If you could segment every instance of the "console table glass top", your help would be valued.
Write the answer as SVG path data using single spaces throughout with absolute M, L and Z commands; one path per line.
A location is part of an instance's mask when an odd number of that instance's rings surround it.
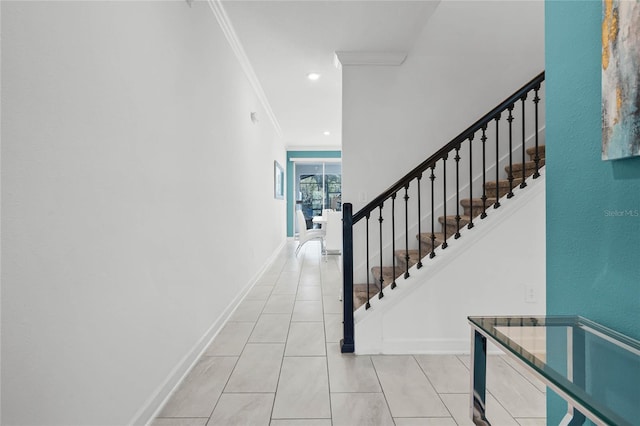
M 472 416 L 476 424 L 490 424 L 484 415 L 485 388 L 486 380 L 486 338 L 530 370 L 548 386 L 565 399 L 569 405 L 569 412 L 562 424 L 583 425 L 585 416 L 596 424 L 613 425 L 640 425 L 640 342 L 579 316 L 545 316 L 541 317 L 468 317 L 474 333 L 472 339 L 472 379 L 473 383 Z

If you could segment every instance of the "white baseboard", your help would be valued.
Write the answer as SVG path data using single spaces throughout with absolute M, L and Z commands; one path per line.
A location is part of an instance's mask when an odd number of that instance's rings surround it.
M 468 354 L 470 351 L 470 343 L 469 339 L 385 339 L 383 342 L 383 350 L 385 354 Z
M 357 355 L 373 355 L 377 354 L 394 355 L 415 355 L 419 354 L 432 355 L 470 355 L 471 336 L 467 339 L 389 339 L 382 342 L 382 349 L 362 347 L 361 351 L 358 345 L 356 345 Z M 505 353 L 489 342 L 487 348 L 487 353 L 491 355 L 500 355 Z
M 152 395 L 138 411 L 129 423 L 131 425 L 148 425 L 159 413 L 180 384 L 195 365 L 202 355 L 255 284 L 277 257 L 285 246 L 287 239 L 284 239 L 255 275 L 243 288 L 217 319 L 213 323 L 187 354 L 182 358 Z
M 372 355 L 376 354 L 395 355 L 424 354 L 469 354 L 470 350 L 470 339 L 424 339 L 416 338 L 414 339 L 408 338 L 406 339 L 386 339 L 380 342 L 380 347 L 368 347 L 364 344 L 356 342 L 356 353 L 359 355 Z

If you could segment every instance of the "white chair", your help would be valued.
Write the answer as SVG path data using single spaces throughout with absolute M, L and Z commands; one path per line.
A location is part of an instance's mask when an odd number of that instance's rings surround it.
M 295 252 L 296 256 L 303 245 L 307 242 L 316 239 L 322 240 L 324 236 L 323 230 L 318 229 L 314 229 L 308 230 L 306 227 L 306 221 L 303 212 L 300 210 L 296 210 L 296 215 L 299 231 L 299 243 L 297 248 Z
M 328 211 L 327 214 L 325 230 L 325 254 L 340 254 L 342 249 L 343 236 L 342 231 L 342 212 Z

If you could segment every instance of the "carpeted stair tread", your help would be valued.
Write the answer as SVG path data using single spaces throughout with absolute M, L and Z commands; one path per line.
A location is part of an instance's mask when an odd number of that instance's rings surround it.
M 485 183 L 485 192 L 488 197 L 496 197 L 498 191 L 496 189 L 496 181 L 492 180 Z M 503 179 L 498 181 L 499 191 L 499 197 L 506 195 L 509 191 L 509 179 Z M 515 188 L 522 183 L 522 178 L 514 177 L 513 182 L 513 188 Z
M 405 270 L 402 265 L 396 265 L 395 271 L 396 277 L 393 276 L 393 266 L 383 266 L 382 269 L 383 287 L 387 287 L 389 285 L 393 282 L 395 278 L 399 277 L 404 274 Z M 380 266 L 375 266 L 371 268 L 371 272 L 373 277 L 373 282 L 379 285 L 380 279 Z
M 460 227 L 467 224 L 471 221 L 471 217 L 466 215 L 461 215 L 460 218 Z M 446 216 L 446 221 L 447 225 L 452 224 L 456 224 L 456 216 L 454 215 L 450 215 Z M 442 224 L 446 223 L 445 222 L 445 216 L 440 216 L 437 220 Z
M 509 180 L 507 179 L 499 179 L 498 184 L 501 188 L 504 187 L 509 187 Z M 487 189 L 496 187 L 496 181 L 494 180 L 490 180 L 485 183 L 485 186 Z M 514 177 L 513 183 L 514 187 L 522 182 L 522 178 Z
M 403 250 L 396 250 L 395 254 L 396 258 L 396 273 L 398 273 L 398 266 L 402 266 L 402 274 L 406 269 L 406 263 L 407 263 L 405 258 L 407 251 Z M 409 269 L 417 263 L 418 263 L 419 257 L 419 253 L 417 249 L 415 250 L 408 250 L 409 258 Z M 422 254 L 424 257 L 424 252 Z
M 467 198 L 468 199 L 464 199 L 460 200 L 460 202 L 461 206 L 466 207 L 473 205 L 473 206 L 477 206 L 482 207 L 483 203 L 482 198 L 475 198 L 471 199 Z M 496 202 L 497 200 L 496 198 L 492 197 L 487 197 L 486 204 L 488 206 Z
M 422 233 L 416 236 L 416 237 L 420 242 L 431 245 L 431 233 L 429 232 L 424 232 Z M 444 242 L 445 238 L 445 236 L 444 232 L 436 232 L 434 233 L 435 239 L 435 245 L 436 247 L 440 245 Z M 447 238 L 451 237 L 451 235 L 447 233 Z
M 459 224 L 457 223 L 455 215 L 451 215 L 446 217 L 446 221 L 447 235 L 452 235 L 456 234 L 460 230 L 461 230 L 469 224 L 471 220 L 471 216 L 461 215 L 460 218 Z M 438 219 L 441 224 L 445 227 L 445 217 L 441 215 Z
M 474 218 L 480 215 L 485 207 L 488 209 L 498 200 L 493 197 L 487 197 L 486 202 L 483 204 L 482 198 L 463 199 L 459 202 L 464 209 L 464 215 L 468 216 L 472 214 Z
M 544 159 L 545 157 L 545 145 L 539 145 L 538 148 L 538 155 L 540 159 Z M 534 160 L 536 150 L 534 145 L 533 147 L 527 148 L 526 151 L 532 161 Z
M 422 253 L 421 253 L 423 257 L 428 256 L 431 251 L 436 248 L 442 245 L 445 239 L 444 236 L 444 232 L 438 232 L 434 233 L 435 238 L 436 236 L 432 247 L 431 237 L 431 233 L 429 232 L 427 233 L 422 233 L 416 237 L 420 242 Z M 447 238 L 453 237 L 451 234 L 447 234 Z
M 523 166 L 525 169 L 525 176 L 532 176 L 535 172 L 535 161 L 530 161 L 525 163 L 513 163 L 512 168 L 514 177 L 522 175 Z M 545 163 L 545 159 L 540 159 L 538 168 L 544 167 Z M 509 166 L 505 166 L 505 171 L 508 175 L 510 170 Z
M 367 284 L 365 283 L 363 284 L 354 284 L 354 300 L 353 298 L 354 306 L 354 310 L 358 308 L 366 303 L 368 299 L 367 294 Z M 374 283 L 370 283 L 369 288 L 369 298 L 372 297 L 379 292 L 379 286 Z

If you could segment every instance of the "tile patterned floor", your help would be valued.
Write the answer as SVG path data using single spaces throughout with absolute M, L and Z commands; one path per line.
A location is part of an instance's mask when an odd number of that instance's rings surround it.
M 338 256 L 321 257 L 318 243 L 308 243 L 296 259 L 294 252 L 297 243 L 289 242 L 277 259 L 260 279 L 153 422 L 151 426 L 225 426 L 238 425 L 303 426 L 374 425 L 425 426 L 472 425 L 468 415 L 469 357 L 450 355 L 365 356 L 341 355 L 338 343 L 341 337 L 341 303 L 338 299 L 341 283 Z M 487 413 L 493 425 L 500 426 L 545 426 L 545 387 L 503 356 L 490 356 L 488 362 L 488 384 Z

